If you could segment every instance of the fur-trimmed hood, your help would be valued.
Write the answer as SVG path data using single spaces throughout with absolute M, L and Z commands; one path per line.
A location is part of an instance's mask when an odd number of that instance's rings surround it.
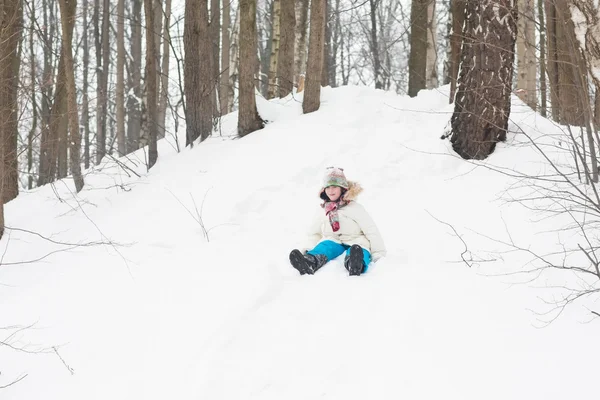
M 343 199 L 347 201 L 354 201 L 363 190 L 362 186 L 357 182 L 352 181 L 348 181 L 348 188 L 344 194 Z M 319 193 L 319 198 L 326 201 L 325 194 L 325 187 L 322 187 Z

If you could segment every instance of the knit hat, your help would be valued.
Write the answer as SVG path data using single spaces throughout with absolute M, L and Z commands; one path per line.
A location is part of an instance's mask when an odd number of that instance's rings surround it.
M 328 167 L 324 176 L 323 181 L 323 188 L 331 186 L 337 186 L 345 189 L 349 189 L 349 184 L 345 176 L 342 168 Z

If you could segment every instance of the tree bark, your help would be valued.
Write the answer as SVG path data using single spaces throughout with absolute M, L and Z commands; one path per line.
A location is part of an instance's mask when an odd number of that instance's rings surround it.
M 28 136 L 27 145 L 27 163 L 28 185 L 30 191 L 33 187 L 33 146 L 38 124 L 38 108 L 37 101 L 36 78 L 37 71 L 35 54 L 34 39 L 35 25 L 37 22 L 35 11 L 36 5 L 34 0 L 31 0 L 30 4 L 31 6 L 30 31 L 29 39 L 30 61 L 31 100 L 32 116 L 32 125 Z
M 377 4 L 379 3 L 374 0 L 369 0 L 370 8 L 370 18 L 371 24 L 370 41 L 371 53 L 373 60 L 375 88 L 378 89 L 383 89 L 381 62 L 379 52 L 379 45 L 377 37 L 377 23 L 376 19 L 377 13 Z M 417 1 L 418 0 L 413 0 L 413 3 Z
M 133 152 L 139 148 L 140 144 L 142 109 L 142 93 L 141 84 L 142 52 L 142 0 L 132 0 L 132 14 L 130 19 L 131 39 L 131 55 L 129 87 L 127 101 L 128 122 L 127 129 L 127 153 Z
M 465 37 L 461 57 L 461 68 L 455 104 L 454 113 L 451 119 L 453 149 L 464 159 L 483 159 L 493 152 L 497 142 L 505 140 L 510 110 L 511 83 L 513 74 L 514 48 L 516 36 L 517 10 L 512 0 L 480 0 L 467 3 L 467 18 L 464 33 Z
M 16 161 L 17 153 L 16 141 L 18 116 L 17 109 L 18 75 L 14 75 L 15 65 L 19 63 L 18 46 L 21 39 L 23 27 L 22 14 L 22 0 L 0 0 L 0 48 L 0 138 L 3 148 L 0 152 L 0 177 L 2 181 L 0 187 L 0 239 L 4 232 L 4 204 L 18 195 L 18 180 L 15 193 L 15 187 L 12 183 L 14 176 L 13 168 Z
M 220 98 L 220 87 L 219 83 L 222 70 L 220 63 L 220 44 L 221 22 L 221 17 L 220 0 L 211 0 L 210 18 L 210 22 L 209 26 L 211 38 L 212 60 L 211 68 L 213 72 L 213 77 L 212 81 L 213 89 L 213 96 L 214 110 L 213 114 L 214 118 L 219 118 L 221 114 L 219 102 Z
M 106 153 L 107 112 L 108 96 L 108 70 L 110 59 L 110 47 L 109 36 L 110 12 L 109 8 L 110 4 L 109 0 L 103 0 L 103 12 L 101 30 L 101 42 L 96 44 L 96 52 L 98 68 L 97 72 L 98 80 L 97 118 L 97 130 L 96 135 L 97 139 L 96 160 L 96 165 L 100 164 Z M 101 54 L 101 61 L 99 58 Z
M 221 56 L 221 66 L 222 72 L 220 76 L 219 98 L 220 108 L 220 115 L 224 115 L 230 112 L 229 103 L 230 90 L 229 83 L 231 73 L 230 62 L 230 53 L 231 49 L 230 42 L 230 27 L 231 23 L 230 6 L 230 0 L 223 0 L 222 30 L 221 39 L 222 43 Z
M 298 84 L 300 80 L 300 76 L 305 74 L 306 62 L 307 52 L 306 54 L 307 42 L 308 20 L 309 0 L 297 0 L 296 5 L 296 14 L 298 17 L 296 27 L 296 34 L 295 63 L 295 83 Z
M 89 55 L 88 32 L 87 25 L 88 27 L 88 0 L 83 0 L 82 10 L 83 8 L 83 26 L 87 27 L 82 31 L 83 53 L 83 73 L 82 96 L 82 119 L 84 142 L 84 168 L 88 169 L 90 165 L 90 147 L 89 136 L 90 132 L 89 125 L 89 100 L 88 96 L 89 80 L 88 74 L 89 62 Z
M 78 112 L 75 81 L 74 66 L 72 52 L 72 34 L 75 23 L 76 9 L 76 0 L 59 0 L 59 4 L 61 11 L 61 22 L 63 34 L 62 39 L 62 45 L 65 61 L 64 65 L 65 69 L 66 87 L 68 101 L 69 129 L 70 133 L 69 138 L 71 161 L 71 168 L 74 182 L 77 194 L 84 187 L 84 180 L 81 172 L 80 159 L 80 138 Z
M 230 57 L 229 70 L 230 68 L 229 80 L 228 109 L 233 111 L 235 93 L 234 88 L 239 79 L 239 44 L 240 22 L 240 8 L 238 5 L 236 12 L 233 27 L 231 34 Z
M 303 110 L 304 114 L 316 111 L 320 108 L 321 74 L 323 63 L 323 55 L 325 19 L 325 4 L 326 0 L 311 0 L 309 49 L 305 85 L 305 91 L 303 101 Z
M 279 0 L 273 0 L 272 30 L 271 39 L 271 49 L 270 64 L 268 74 L 268 82 L 267 99 L 271 99 L 275 97 L 276 93 L 278 92 L 277 73 L 279 57 L 280 35 L 281 4 Z
M 427 5 L 430 0 L 413 0 L 411 4 L 411 28 L 410 45 L 408 95 L 411 97 L 416 97 L 419 91 L 426 88 L 427 35 Z
M 240 44 L 239 55 L 240 59 L 239 90 L 239 105 L 238 128 L 238 135 L 242 137 L 255 131 L 263 128 L 264 122 L 259 115 L 256 106 L 254 76 L 256 57 L 256 0 L 240 0 Z
M 118 151 L 119 156 L 122 156 L 126 154 L 125 132 L 124 77 L 125 48 L 124 37 L 124 0 L 118 0 L 117 13 L 117 50 L 116 73 L 117 77 L 116 86 L 116 124 Z
M 540 69 L 539 77 L 540 85 L 540 93 L 541 107 L 540 112 L 543 117 L 547 117 L 547 92 L 546 69 L 546 28 L 543 5 L 544 0 L 538 0 L 539 34 L 540 57 L 539 61 Z
M 146 69 L 145 80 L 147 91 L 148 144 L 148 169 L 152 168 L 156 162 L 158 157 L 157 146 L 157 134 L 158 130 L 156 118 L 157 118 L 157 105 L 158 101 L 157 84 L 156 51 L 156 42 L 152 31 L 154 26 L 154 11 L 152 5 L 152 0 L 144 0 L 146 31 Z
M 184 32 L 184 45 L 186 57 L 184 71 L 184 84 L 186 95 L 186 126 L 187 130 L 186 145 L 193 146 L 193 142 L 197 139 L 205 140 L 212 133 L 212 125 L 214 76 L 211 69 L 212 45 L 208 22 L 208 13 L 207 0 L 186 0 Z
M 279 97 L 284 98 L 293 91 L 294 77 L 295 32 L 296 21 L 295 12 L 295 7 L 294 0 L 281 0 L 281 26 L 280 45 L 277 76 L 278 80 Z
M 466 0 L 451 0 L 452 33 L 450 39 L 450 49 L 451 57 L 449 61 L 449 77 L 451 86 L 450 91 L 449 102 L 453 104 L 455 98 L 459 68 L 460 64 L 461 52 L 463 41 L 463 37 L 465 18 Z
M 427 49 L 426 72 L 426 87 L 429 89 L 437 88 L 439 86 L 438 82 L 437 63 L 437 18 L 436 14 L 435 1 L 430 1 L 427 7 Z
M 169 30 L 171 18 L 171 0 L 165 0 L 165 2 L 163 36 L 163 45 L 162 60 L 160 80 L 160 96 L 158 108 L 158 138 L 164 138 L 166 133 L 166 112 L 169 99 L 169 72 L 171 39 Z
M 537 90 L 536 86 L 537 82 L 536 54 L 535 25 L 534 0 L 518 0 L 518 6 L 520 14 L 518 25 L 517 48 L 518 69 L 517 78 L 517 95 L 530 107 L 535 110 L 537 106 Z

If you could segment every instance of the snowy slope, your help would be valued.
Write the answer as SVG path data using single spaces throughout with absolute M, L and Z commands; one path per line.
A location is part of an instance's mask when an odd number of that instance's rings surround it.
M 0 391 L 1 399 L 331 399 L 540 399 L 595 398 L 598 325 L 581 310 L 592 303 L 576 304 L 550 325 L 541 324 L 536 313 L 546 310 L 537 296 L 548 291 L 517 283 L 511 276 L 493 276 L 522 267 L 527 257 L 512 253 L 468 267 L 459 260 L 465 246 L 442 221 L 452 224 L 465 238 L 471 251 L 495 247 L 473 231 L 504 238 L 508 226 L 514 239 L 551 248 L 528 211 L 516 205 L 505 205 L 497 199 L 514 180 L 482 166 L 488 164 L 531 171 L 545 168 L 533 151 L 514 134 L 484 163 L 468 163 L 454 155 L 447 140 L 439 140 L 453 109 L 447 103 L 447 89 L 421 92 L 415 100 L 359 86 L 324 90 L 321 110 L 308 116 L 301 113 L 301 97 L 258 103 L 261 114 L 271 123 L 263 130 L 234 141 L 236 115 L 226 116 L 221 134 L 178 154 L 170 140 L 159 143 L 159 163 L 147 174 L 141 151 L 123 160 L 130 172 L 109 161 L 87 174 L 85 191 L 74 198 L 70 180 L 24 193 L 6 207 L 7 225 L 51 237 L 54 243 L 25 231 L 9 230 L 10 237 L 2 241 L 4 257 L 0 277 L 0 338 L 21 351 L 0 345 L 0 387 L 28 374 L 21 382 Z M 317 192 L 322 171 L 329 165 L 343 166 L 349 178 L 366 187 L 359 199 L 379 225 L 389 253 L 360 278 L 348 277 L 339 258 L 313 276 L 300 276 L 288 264 L 287 253 L 302 242 L 306 221 L 318 204 Z M 531 134 L 555 132 L 552 124 L 527 110 L 514 99 L 511 130 L 521 127 Z M 559 221 L 545 221 L 543 227 L 560 228 Z M 74 246 L 83 243 L 111 241 L 104 245 Z M 203 227 L 193 219 L 201 210 Z

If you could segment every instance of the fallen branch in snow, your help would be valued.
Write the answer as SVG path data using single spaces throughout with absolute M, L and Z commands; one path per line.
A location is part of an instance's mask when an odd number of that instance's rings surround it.
M 23 375 L 17 379 L 10 383 L 9 384 L 0 386 L 0 389 L 4 389 L 9 387 L 19 382 L 24 379 L 24 378 L 28 376 L 28 374 L 25 374 Z
M 72 375 L 76 374 L 75 373 L 73 369 L 68 365 L 59 353 L 57 348 L 58 347 L 54 346 L 53 349 L 55 353 L 59 358 L 63 364 L 71 374 Z

